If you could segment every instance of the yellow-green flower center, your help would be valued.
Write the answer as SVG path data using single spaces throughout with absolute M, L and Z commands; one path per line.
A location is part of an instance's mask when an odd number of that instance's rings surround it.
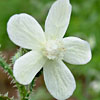
M 63 54 L 65 50 L 65 49 L 61 40 L 50 40 L 46 42 L 44 52 L 44 57 L 45 55 L 48 59 L 52 60 L 61 58 L 59 59 L 62 59 L 64 55 L 65 54 Z

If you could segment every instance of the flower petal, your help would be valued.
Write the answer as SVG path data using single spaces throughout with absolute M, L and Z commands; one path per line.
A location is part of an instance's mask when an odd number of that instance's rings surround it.
M 39 52 L 35 51 L 31 51 L 21 57 L 17 60 L 16 61 L 14 65 L 13 72 L 16 79 L 19 83 L 26 85 L 30 83 L 35 76 L 40 70 L 43 66 L 45 62 L 46 59 L 44 58 L 43 57 Z
M 45 41 L 45 38 L 44 33 L 41 27 L 37 21 L 31 16 L 27 14 L 17 14 L 13 16 L 12 16 L 8 22 L 7 27 L 8 34 L 10 38 L 13 42 L 19 46 L 24 47 L 22 48 L 33 49 L 40 48 L 40 44 Z
M 66 37 L 68 38 L 64 38 L 64 43 L 66 50 L 64 56 L 64 60 L 69 63 L 72 64 L 84 64 L 88 63 L 91 59 L 91 51 L 89 43 L 85 41 L 80 39 L 81 38 L 73 37 Z
M 64 100 L 68 98 L 72 95 L 74 90 L 75 90 L 76 86 L 76 84 L 74 78 L 72 74 L 65 64 L 61 61 L 49 61 L 44 65 L 43 70 L 45 83 L 47 87 L 48 90 L 51 94 L 52 95 L 57 99 L 60 100 Z
M 46 38 L 49 39 L 54 39 L 63 37 L 68 27 L 70 19 L 71 14 L 71 10 L 72 8 L 69 2 L 69 0 L 57 0 L 52 6 L 47 17 L 45 24 L 45 30 Z

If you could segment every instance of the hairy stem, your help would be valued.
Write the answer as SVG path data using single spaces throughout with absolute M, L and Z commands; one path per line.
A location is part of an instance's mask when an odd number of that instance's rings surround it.
M 13 75 L 13 73 L 12 69 L 10 65 L 6 63 L 6 62 L 0 55 L 0 65 L 4 70 L 4 71 L 8 73 L 9 75 L 13 80 L 16 85 L 16 86 L 18 89 L 20 95 L 20 99 L 23 100 L 27 100 L 25 99 L 27 92 L 27 91 L 25 87 L 25 86 L 22 85 L 18 83 L 15 79 Z M 10 99 L 5 99 L 8 100 Z
M 34 78 L 28 88 L 27 98 L 28 97 L 29 97 L 32 92 L 33 92 L 34 82 L 35 79 Z
M 0 100 L 13 100 L 5 96 L 0 96 Z

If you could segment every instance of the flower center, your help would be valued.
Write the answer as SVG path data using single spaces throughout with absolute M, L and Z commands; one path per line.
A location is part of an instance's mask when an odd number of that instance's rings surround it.
M 63 54 L 65 50 L 65 49 L 61 40 L 50 40 L 46 42 L 44 52 L 44 57 L 45 55 L 48 59 L 52 60 L 61 58 L 59 59 L 62 59 L 64 55 L 65 54 Z

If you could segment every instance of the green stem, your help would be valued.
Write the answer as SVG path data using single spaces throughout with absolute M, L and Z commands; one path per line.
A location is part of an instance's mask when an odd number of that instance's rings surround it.
M 36 79 L 33 79 L 31 83 L 29 89 L 31 93 L 33 90 L 34 84 L 34 80 Z
M 9 67 L 9 66 L 1 56 L 0 59 L 0 65 L 4 70 L 5 71 L 13 78 L 14 78 L 13 73 L 11 67 Z
M 27 94 L 27 98 L 29 98 L 30 94 L 33 92 L 34 82 L 35 79 L 34 78 L 29 86 L 29 90 Z
M 13 75 L 13 72 L 10 66 L 9 67 L 9 63 L 8 65 L 2 57 L 0 57 L 0 65 L 4 70 L 5 71 L 11 76 L 15 83 L 17 88 L 18 88 L 18 89 L 20 96 L 21 100 L 27 100 L 25 99 L 27 92 L 27 91 L 25 87 L 25 86 L 22 85 L 18 83 L 15 79 Z M 7 99 L 6 98 L 6 100 L 7 100 Z M 8 98 L 8 100 L 9 100 L 9 99 Z
M 0 98 L 0 100 L 13 100 L 9 98 L 10 97 L 4 96 L 1 95 Z

